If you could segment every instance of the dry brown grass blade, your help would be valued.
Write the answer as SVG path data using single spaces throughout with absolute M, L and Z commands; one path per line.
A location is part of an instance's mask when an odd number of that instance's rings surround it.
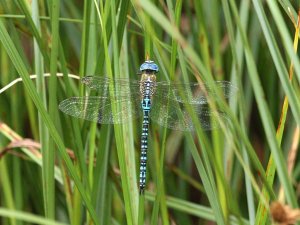
M 2 133 L 6 135 L 4 136 L 8 136 L 11 141 L 6 147 L 1 149 L 0 152 L 0 159 L 6 155 L 7 153 L 11 153 L 19 157 L 24 158 L 24 155 L 17 153 L 13 150 L 17 148 L 25 148 L 27 149 L 38 158 L 42 158 L 42 154 L 41 154 L 40 150 L 42 147 L 40 143 L 34 140 L 26 138 L 24 138 L 19 135 L 14 131 L 6 124 L 2 122 L 0 122 L 0 133 Z M 76 160 L 76 157 L 73 151 L 73 150 L 66 148 L 68 154 L 71 159 Z

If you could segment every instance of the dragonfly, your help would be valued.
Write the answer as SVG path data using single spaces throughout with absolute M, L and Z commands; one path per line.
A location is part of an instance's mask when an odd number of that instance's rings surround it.
M 230 81 L 214 81 L 217 89 L 212 89 L 211 86 L 199 82 L 191 83 L 172 83 L 165 81 L 156 81 L 156 77 L 160 67 L 153 61 L 147 59 L 140 67 L 141 80 L 136 80 L 125 78 L 115 78 L 95 76 L 86 76 L 81 79 L 82 83 L 92 90 L 96 91 L 96 96 L 73 97 L 63 100 L 59 105 L 59 109 L 66 114 L 89 121 L 93 121 L 102 124 L 120 124 L 129 122 L 140 117 L 142 118 L 142 129 L 140 141 L 140 157 L 139 190 L 140 194 L 143 194 L 146 186 L 146 169 L 148 145 L 149 128 L 150 120 L 161 126 L 174 130 L 185 131 L 191 131 L 195 130 L 195 125 L 192 114 L 196 116 L 203 130 L 209 130 L 218 128 L 220 119 L 226 120 L 226 115 L 218 110 L 213 110 L 208 107 L 208 95 L 218 101 L 220 97 L 217 92 L 222 93 L 222 98 L 228 99 L 238 90 Z

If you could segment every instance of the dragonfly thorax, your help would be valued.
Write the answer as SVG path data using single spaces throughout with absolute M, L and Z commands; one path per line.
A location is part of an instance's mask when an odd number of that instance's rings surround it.
M 152 73 L 148 73 L 145 71 L 144 70 L 141 77 L 140 86 L 140 92 L 143 98 L 145 98 L 147 96 L 152 97 L 155 91 L 156 80 L 156 76 L 154 72 L 152 70 Z

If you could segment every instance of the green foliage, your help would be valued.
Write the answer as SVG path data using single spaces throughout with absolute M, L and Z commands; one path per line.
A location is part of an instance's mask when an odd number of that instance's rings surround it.
M 53 1 L 0 0 L 0 7 L 0 218 L 1 224 L 154 224 L 203 224 L 207 221 L 213 221 L 218 224 L 272 224 L 269 203 L 278 200 L 294 208 L 298 208 L 300 165 L 297 155 L 299 139 L 300 109 L 300 65 L 297 53 L 299 32 L 295 7 L 288 1 L 260 0 L 230 1 L 205 0 L 183 1 L 120 0 L 114 1 Z M 140 65 L 148 56 L 160 66 L 158 80 L 186 82 L 201 81 L 208 83 L 217 93 L 213 80 L 228 80 L 238 88 L 238 92 L 227 101 L 217 92 L 219 101 L 213 96 L 208 96 L 209 104 L 227 115 L 229 121 L 219 120 L 221 129 L 204 132 L 195 120 L 195 132 L 177 132 L 152 124 L 149 139 L 147 186 L 145 195 L 138 195 L 138 183 L 141 120 L 119 125 L 99 125 L 70 117 L 59 111 L 58 104 L 65 98 L 90 94 L 76 79 L 88 75 L 104 74 L 110 77 L 139 79 L 137 73 Z M 22 81 L 9 86 L 19 76 Z M 287 160 L 293 153 L 295 158 Z

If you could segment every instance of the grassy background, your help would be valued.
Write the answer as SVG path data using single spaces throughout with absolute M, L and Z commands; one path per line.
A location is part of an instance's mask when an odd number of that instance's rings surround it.
M 50 1 L 0 0 L 0 7 L 0 160 L 0 224 L 170 224 L 206 224 L 211 221 L 220 224 L 272 224 L 269 203 L 276 200 L 298 209 L 300 170 L 298 151 L 300 115 L 300 64 L 297 54 L 299 33 L 297 10 L 300 4 L 295 1 L 253 0 L 235 1 L 231 0 L 159 1 L 142 0 L 92 1 Z M 159 80 L 193 81 L 200 79 L 211 84 L 213 80 L 229 80 L 240 90 L 229 102 L 209 100 L 228 115 L 230 125 L 207 133 L 198 128 L 194 134 L 175 132 L 151 125 L 146 196 L 138 196 L 137 180 L 138 176 L 140 121 L 124 125 L 102 126 L 68 117 L 58 110 L 58 103 L 67 97 L 84 95 L 86 91 L 74 77 L 95 74 L 138 79 L 136 73 L 147 56 L 156 61 L 160 67 Z M 9 83 L 19 77 L 24 80 L 9 87 Z

